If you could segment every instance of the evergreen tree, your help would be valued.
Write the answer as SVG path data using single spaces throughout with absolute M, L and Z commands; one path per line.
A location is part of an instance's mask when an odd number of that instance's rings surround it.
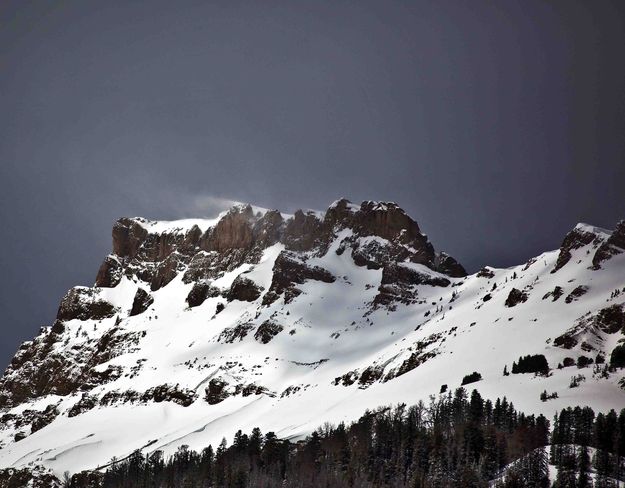
M 578 474 L 577 488 L 589 488 L 592 484 L 589 474 L 589 472 L 591 465 L 590 461 L 590 457 L 587 446 L 581 446 L 579 453 L 578 462 L 579 476 Z

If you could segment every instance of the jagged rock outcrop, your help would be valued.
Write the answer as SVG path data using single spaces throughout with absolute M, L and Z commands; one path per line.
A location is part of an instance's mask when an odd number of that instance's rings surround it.
M 506 297 L 505 306 L 510 308 L 527 301 L 528 297 L 527 293 L 516 288 L 512 288 L 509 293 L 507 299 Z
M 617 225 L 615 229 L 607 240 L 599 246 L 593 258 L 593 268 L 598 269 L 601 267 L 601 263 L 609 259 L 614 256 L 625 252 L 625 220 L 621 220 Z
M 614 305 L 601 309 L 597 315 L 595 323 L 600 330 L 608 334 L 614 334 L 620 331 L 625 335 L 625 306 L 622 304 L 614 304 Z
M 569 304 L 570 303 L 578 299 L 587 293 L 588 289 L 589 289 L 588 286 L 584 285 L 580 285 L 576 287 L 569 293 L 565 299 L 565 303 Z
M 205 399 L 209 405 L 214 405 L 219 403 L 223 401 L 231 395 L 227 392 L 228 382 L 222 379 L 218 378 L 214 378 L 209 381 L 209 383 L 205 391 Z
M 625 335 L 625 306 L 622 304 L 615 304 L 599 310 L 596 314 L 587 314 L 579 318 L 574 325 L 565 332 L 554 339 L 554 346 L 566 349 L 572 349 L 579 345 L 583 351 L 590 351 L 600 348 L 604 342 L 602 334 L 616 334 L 620 332 Z
M 185 388 L 180 388 L 179 385 L 174 385 L 164 384 L 149 389 L 142 394 L 141 399 L 142 402 L 148 402 L 153 401 L 157 403 L 165 401 L 170 401 L 186 407 L 190 405 L 199 397 L 195 391 Z
M 301 290 L 294 285 L 304 284 L 306 280 L 315 280 L 330 283 L 334 282 L 336 278 L 329 271 L 317 266 L 310 266 L 300 260 L 294 255 L 287 252 L 281 252 L 274 264 L 272 283 L 263 300 L 263 304 L 267 305 L 274 302 L 284 293 L 284 297 L 285 303 L 288 303 L 301 293 Z
M 133 301 L 132 307 L 130 312 L 130 316 L 138 315 L 144 312 L 153 304 L 154 300 L 153 296 L 147 292 L 142 288 L 138 288 L 135 294 Z
M 464 268 L 456 259 L 444 252 L 441 252 L 436 256 L 435 265 L 437 271 L 451 277 L 458 278 L 463 277 L 467 275 L 466 271 Z
M 570 260 L 572 256 L 571 251 L 578 249 L 591 243 L 598 237 L 593 233 L 580 226 L 577 226 L 566 235 L 561 245 L 560 250 L 555 266 L 551 272 L 554 273 L 566 265 Z
M 266 320 L 259 326 L 254 336 L 255 339 L 263 344 L 267 344 L 279 333 L 284 329 L 284 327 L 270 320 Z
M 87 391 L 97 386 L 116 380 L 122 374 L 118 366 L 110 366 L 102 370 L 95 367 L 123 353 L 132 351 L 143 333 L 122 331 L 114 327 L 108 330 L 97 339 L 86 339 L 81 346 L 63 349 L 59 347 L 60 340 L 69 341 L 69 336 L 63 332 L 59 334 L 46 330 L 34 340 L 24 343 L 13 358 L 0 381 L 0 408 L 16 405 L 25 401 L 51 394 L 65 396 L 80 389 Z
M 420 341 L 415 344 L 413 350 L 408 358 L 404 360 L 398 368 L 392 370 L 385 375 L 384 380 L 386 382 L 409 372 L 418 367 L 430 359 L 434 358 L 438 353 L 437 348 L 431 348 L 434 344 L 443 339 L 443 334 L 437 333 L 429 336 Z
M 59 412 L 56 405 L 48 405 L 44 410 L 36 413 L 35 417 L 32 422 L 31 427 L 31 434 L 41 429 L 52 422 L 59 414 Z
M 271 392 L 267 390 L 267 388 L 262 386 L 255 383 L 251 383 L 249 384 L 240 384 L 235 387 L 234 395 L 240 395 L 246 397 L 253 395 L 266 395 L 270 397 L 276 396 Z
M 491 279 L 495 276 L 493 271 L 487 267 L 483 267 L 478 271 L 477 276 L 477 277 Z
M 219 276 L 220 268 L 219 264 L 220 258 L 219 254 L 215 252 L 200 251 L 192 257 L 182 278 L 182 281 L 187 284 L 203 280 L 214 279 Z
M 83 393 L 81 398 L 68 410 L 67 414 L 69 418 L 79 415 L 96 407 L 98 403 L 97 397 L 93 396 L 88 393 Z
M 221 378 L 212 378 L 205 390 L 204 399 L 209 405 L 215 405 L 222 402 L 229 397 L 239 395 L 246 397 L 253 395 L 266 395 L 272 397 L 276 396 L 265 387 L 254 383 L 230 385 L 229 382 Z
M 448 279 L 414 269 L 404 264 L 393 263 L 386 265 L 383 269 L 381 283 L 378 289 L 378 294 L 374 300 L 374 305 L 391 307 L 396 303 L 401 303 L 406 304 L 415 303 L 418 299 L 418 294 L 415 289 L 416 286 L 423 285 L 427 285 L 437 287 L 446 287 L 450 285 L 450 281 Z
M 55 334 L 47 334 L 27 343 L 22 344 L 11 361 L 2 378 L 0 393 L 0 408 L 16 405 L 28 399 L 35 398 L 48 393 L 67 394 L 75 387 L 74 383 L 65 376 L 63 366 L 66 360 L 62 355 L 52 352 L 53 345 L 57 339 Z
M 551 297 L 552 301 L 556 301 L 562 296 L 564 292 L 562 287 L 560 286 L 555 286 L 553 290 L 545 294 L 542 298 L 544 300 Z
M 204 303 L 205 300 L 212 297 L 216 297 L 222 295 L 219 289 L 212 286 L 206 282 L 196 282 L 193 286 L 188 295 L 186 300 L 190 308 L 197 307 Z
M 40 430 L 55 420 L 59 413 L 57 402 L 48 405 L 43 409 L 33 409 L 27 408 L 18 413 L 20 414 L 10 413 L 0 415 L 0 431 L 10 427 L 16 431 L 15 438 L 16 442 L 23 439 L 32 434 Z
M 100 320 L 114 316 L 119 310 L 110 303 L 99 298 L 99 294 L 97 289 L 93 289 L 81 287 L 74 287 L 63 298 L 59 307 L 57 315 L 57 320 L 66 321 L 75 319 L 82 320 L 89 320 L 87 319 Z
M 358 207 L 347 200 L 343 199 L 336 202 L 327 210 L 324 221 L 325 235 L 332 235 L 332 232 L 347 228 L 352 230 L 353 234 L 342 242 L 337 252 L 342 253 L 349 248 L 355 263 L 360 266 L 365 266 L 371 269 L 379 269 L 388 263 L 406 261 L 424 265 L 435 271 L 439 268 L 434 248 L 425 235 L 421 233 L 418 224 L 412 219 L 395 203 L 365 201 Z M 446 264 L 452 267 L 454 274 L 464 273 L 463 269 L 444 258 Z
M 112 255 L 108 255 L 105 259 L 99 269 L 95 282 L 95 287 L 114 288 L 119 284 L 123 275 L 123 267 L 117 258 Z
M 236 300 L 252 302 L 258 299 L 262 293 L 262 287 L 258 286 L 255 282 L 243 275 L 239 275 L 233 282 L 227 295 L 228 301 Z
M 224 343 L 233 343 L 236 341 L 242 341 L 254 328 L 253 323 L 249 322 L 243 322 L 231 327 L 225 328 L 220 334 L 217 341 Z
M 397 204 L 367 201 L 362 203 L 359 211 L 355 212 L 353 216 L 352 225 L 356 233 L 363 236 L 378 236 L 389 241 L 397 242 L 402 245 L 411 246 L 417 253 L 411 258 L 412 262 L 429 265 L 433 265 L 435 256 L 433 246 L 420 231 L 418 224 L 405 213 Z

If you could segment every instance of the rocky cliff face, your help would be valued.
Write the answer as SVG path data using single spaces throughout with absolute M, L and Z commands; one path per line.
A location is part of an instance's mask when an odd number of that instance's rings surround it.
M 469 277 L 458 260 L 434 248 L 415 221 L 396 204 L 366 201 L 358 206 L 342 198 L 324 212 L 298 211 L 292 216 L 239 204 L 213 220 L 153 222 L 140 218 L 121 218 L 112 229 L 113 250 L 99 268 L 94 287 L 74 287 L 62 299 L 55 322 L 19 349 L 0 381 L 0 466 L 48 466 L 59 472 L 93 467 L 136 450 L 173 450 L 183 444 L 200 447 L 232 434 L 231 429 L 257 426 L 288 436 L 302 435 L 326 420 L 335 421 L 358 417 L 364 408 L 400 401 L 417 402 L 474 370 L 483 374 L 483 388 L 509 388 L 499 371 L 523 354 L 545 353 L 554 368 L 565 359 L 591 354 L 608 356 L 618 342 L 625 339 L 621 313 L 625 294 L 625 223 L 610 232 L 580 224 L 566 236 L 561 248 L 504 271 L 486 267 Z M 553 375 L 531 382 L 516 383 L 508 396 L 526 410 L 550 414 L 541 402 L 525 400 L 568 383 L 568 373 L 555 369 Z M 598 378 L 592 389 L 577 389 L 580 403 L 603 392 L 601 408 L 624 400 L 617 371 Z
M 625 252 L 625 220 L 621 220 L 617 225 L 615 229 L 611 234 L 609 238 L 603 242 L 597 250 L 593 257 L 593 265 L 594 269 L 599 269 L 604 261 L 606 261 L 617 255 Z
M 394 203 L 363 202 L 359 207 L 344 199 L 334 203 L 324 215 L 300 210 L 286 220 L 275 210 L 255 213 L 250 205 L 232 207 L 215 225 L 203 231 L 196 225 L 184 231 L 151 233 L 143 219 L 121 218 L 113 227 L 113 255 L 106 257 L 96 277 L 96 287 L 115 287 L 121 272 L 150 283 L 154 291 L 168 283 L 180 271 L 186 271 L 188 283 L 202 278 L 211 279 L 242 264 L 257 262 L 263 250 L 277 243 L 283 244 L 286 250 L 322 255 L 341 230 L 348 229 L 353 233 L 341 243 L 341 250 L 348 248 L 352 251 L 356 264 L 378 268 L 392 262 L 405 261 L 422 264 L 433 270 L 456 277 L 466 276 L 465 270 L 456 260 L 444 253 L 436 254 L 432 245 L 420 231 L 418 224 Z

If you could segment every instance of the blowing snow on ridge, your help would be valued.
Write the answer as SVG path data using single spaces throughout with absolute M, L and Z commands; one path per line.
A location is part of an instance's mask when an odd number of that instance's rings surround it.
M 395 203 L 364 201 L 360 206 L 343 199 L 333 203 L 325 212 L 301 211 L 287 217 L 278 211 L 238 204 L 212 220 L 151 221 L 141 218 L 121 218 L 113 226 L 113 252 L 103 260 L 93 287 L 72 287 L 61 301 L 55 322 L 19 348 L 0 381 L 0 468 L 42 467 L 58 474 L 106 466 L 112 457 L 123 458 L 134 451 L 174 453 L 182 444 L 197 450 L 255 426 L 287 439 L 301 439 L 322 423 L 355 420 L 367 409 L 399 402 L 416 403 L 447 387 L 455 388 L 473 371 L 474 387 L 487 398 L 505 394 L 522 411 L 552 416 L 555 411 L 571 405 L 589 405 L 601 411 L 625 406 L 625 374 L 618 368 L 606 371 L 612 353 L 625 339 L 625 221 L 621 221 L 612 232 L 581 223 L 566 235 L 561 247 L 506 270 L 487 267 L 470 276 L 456 259 L 435 248 L 414 220 Z M 548 374 L 520 373 L 515 361 L 528 355 L 545 355 Z M 541 401 L 541 392 L 557 392 L 557 398 Z

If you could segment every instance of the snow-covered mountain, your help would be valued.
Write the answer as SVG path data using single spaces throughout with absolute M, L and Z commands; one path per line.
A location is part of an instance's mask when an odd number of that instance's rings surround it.
M 113 227 L 113 251 L 101 264 L 94 287 L 73 287 L 61 301 L 56 322 L 20 347 L 0 382 L 0 467 L 47 467 L 58 473 L 102 467 L 113 457 L 122 458 L 135 450 L 173 452 L 183 443 L 197 450 L 255 426 L 287 438 L 302 437 L 322 423 L 354 420 L 368 408 L 400 402 L 415 403 L 439 392 L 444 384 L 455 389 L 468 373 L 478 372 L 482 379 L 471 385 L 490 398 L 506 395 L 520 411 L 549 415 L 568 405 L 589 405 L 598 410 L 625 407 L 625 370 L 603 367 L 619 342 L 625 342 L 625 221 L 612 232 L 580 223 L 566 236 L 560 249 L 546 252 L 518 266 L 502 270 L 486 267 L 470 277 L 455 259 L 435 249 L 414 221 L 394 203 L 364 202 L 359 206 L 340 199 L 323 212 L 299 211 L 290 216 L 246 205 L 238 205 L 214 219 L 154 222 L 139 218 L 122 218 Z M 520 356 L 543 353 L 552 369 L 548 375 L 504 374 Z M 542 391 L 559 394 L 555 399 L 540 401 Z

